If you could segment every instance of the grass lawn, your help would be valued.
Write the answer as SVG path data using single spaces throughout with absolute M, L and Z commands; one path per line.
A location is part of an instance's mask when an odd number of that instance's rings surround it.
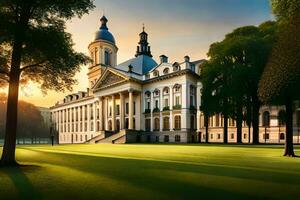
M 12 169 L 0 168 L 0 199 L 77 199 L 185 199 L 240 199 L 244 200 L 269 199 L 300 199 L 300 158 L 290 158 L 282 157 L 283 146 L 258 146 L 218 145 L 162 145 L 158 144 L 108 145 L 61 145 L 53 147 L 49 146 L 19 146 L 17 150 L 17 160 L 22 164 L 30 166 Z M 296 151 L 300 156 L 300 146 Z

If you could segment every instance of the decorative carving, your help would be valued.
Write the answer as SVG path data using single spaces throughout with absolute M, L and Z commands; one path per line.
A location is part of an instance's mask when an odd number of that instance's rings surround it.
M 115 74 L 111 72 L 107 72 L 109 73 L 106 73 L 102 80 L 101 81 L 101 82 L 97 88 L 98 89 L 99 89 L 111 86 L 124 81 L 126 80 L 122 77 Z

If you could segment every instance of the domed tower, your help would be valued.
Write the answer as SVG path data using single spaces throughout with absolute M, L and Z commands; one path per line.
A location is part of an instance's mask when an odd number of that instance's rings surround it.
M 143 30 L 139 35 L 140 37 L 139 46 L 137 46 L 137 51 L 135 56 L 138 57 L 140 55 L 146 55 L 150 57 L 152 57 L 151 51 L 150 48 L 148 41 L 148 35 L 145 31 L 145 28 L 143 24 Z
M 101 20 L 100 18 L 101 25 L 99 29 L 95 34 L 95 36 L 94 41 L 90 43 L 88 47 L 92 61 L 89 67 L 88 77 L 89 79 L 89 88 L 93 87 L 97 80 L 101 75 L 104 67 L 108 66 L 115 67 L 117 63 L 117 53 L 118 49 L 116 45 L 114 36 L 109 32 L 107 25 L 108 19 L 104 16 L 102 16 Z

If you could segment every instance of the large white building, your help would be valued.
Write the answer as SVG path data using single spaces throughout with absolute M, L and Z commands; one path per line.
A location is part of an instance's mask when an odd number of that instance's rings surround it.
M 189 57 L 185 56 L 182 62 L 169 63 L 167 56 L 161 55 L 158 63 L 153 59 L 148 41 L 148 34 L 143 30 L 140 34 L 140 40 L 137 47 L 135 57 L 117 65 L 117 55 L 118 49 L 114 38 L 107 28 L 107 18 L 102 16 L 100 29 L 96 32 L 94 41 L 89 44 L 88 48 L 93 61 L 88 69 L 89 87 L 87 91 L 70 94 L 51 108 L 52 120 L 59 134 L 59 143 L 102 143 L 106 142 L 113 143 L 140 142 L 199 142 L 204 139 L 204 130 L 203 116 L 199 110 L 201 93 L 200 72 L 201 65 L 205 60 L 190 61 Z M 210 121 L 210 142 L 222 142 L 222 116 L 213 116 Z M 273 114 L 269 116 L 273 125 L 280 128 L 275 131 L 280 139 L 271 140 L 272 136 L 268 136 L 267 132 L 260 134 L 264 141 L 275 142 L 282 142 L 284 129 L 272 122 Z M 233 119 L 229 124 L 229 141 L 234 142 L 236 137 Z M 243 141 L 248 142 L 247 126 L 243 130 Z

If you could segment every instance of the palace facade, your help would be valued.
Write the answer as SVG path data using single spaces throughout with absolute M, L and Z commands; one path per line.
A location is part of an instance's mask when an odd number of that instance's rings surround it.
M 96 32 L 94 40 L 88 46 L 89 52 L 93 61 L 88 68 L 89 89 L 68 95 L 51 108 L 52 122 L 57 130 L 59 143 L 118 143 L 141 142 L 198 142 L 205 141 L 205 132 L 203 116 L 200 111 L 201 99 L 201 89 L 200 74 L 201 64 L 206 60 L 191 61 L 188 55 L 180 62 L 169 63 L 167 55 L 160 55 L 158 63 L 153 59 L 148 41 L 148 35 L 144 30 L 139 34 L 140 40 L 134 58 L 117 65 L 117 56 L 118 48 L 114 37 L 108 29 L 107 25 L 108 19 L 103 15 L 100 29 Z M 262 114 L 261 123 L 264 119 L 268 120 L 268 124 L 261 124 L 261 141 L 276 143 L 284 141 L 285 127 L 275 119 L 281 108 L 273 107 L 266 107 L 261 110 Z M 210 118 L 209 137 L 209 142 L 222 142 L 222 128 L 223 120 L 221 116 L 217 115 Z M 234 142 L 236 138 L 235 124 L 234 120 L 229 120 L 229 142 Z M 243 142 L 249 142 L 248 128 L 244 124 L 243 131 Z M 298 122 L 294 125 L 300 128 L 300 112 L 296 112 Z M 299 136 L 295 133 L 295 141 L 299 141 Z M 265 116 L 266 110 L 270 115 Z

